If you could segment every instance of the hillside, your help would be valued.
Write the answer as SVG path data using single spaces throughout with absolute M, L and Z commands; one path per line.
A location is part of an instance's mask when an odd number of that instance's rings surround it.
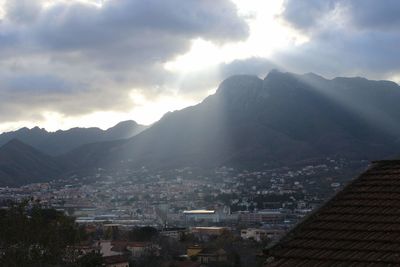
M 156 168 L 167 168 L 187 166 L 210 167 L 221 165 L 239 165 L 249 167 L 255 167 L 274 163 L 283 165 L 306 159 L 334 156 L 356 159 L 378 159 L 397 155 L 400 150 L 400 107 L 397 103 L 400 98 L 400 87 L 395 83 L 387 81 L 373 81 L 362 78 L 336 78 L 331 81 L 312 73 L 301 75 L 271 71 L 264 80 L 254 76 L 240 75 L 231 77 L 222 82 L 215 95 L 210 96 L 198 105 L 167 114 L 150 128 L 138 135 L 119 143 L 89 145 L 76 150 L 63 157 L 74 161 L 80 168 L 112 166 L 121 162 L 127 162 L 134 167 L 145 166 Z
M 55 159 L 16 139 L 13 139 L 1 147 L 0 148 L 0 186 L 15 186 L 37 182 L 48 181 L 55 178 L 65 170 L 62 164 L 56 161 Z

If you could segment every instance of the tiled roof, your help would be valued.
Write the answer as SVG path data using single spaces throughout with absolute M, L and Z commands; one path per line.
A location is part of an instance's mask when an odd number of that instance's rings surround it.
M 191 261 L 174 261 L 170 262 L 167 262 L 161 266 L 170 267 L 168 266 L 181 267 L 200 267 L 200 263 Z
M 278 243 L 268 251 L 269 257 L 266 266 L 270 267 L 275 266 L 400 266 L 400 159 L 391 161 L 375 161 L 367 171 L 354 180 L 335 196 L 291 231 Z
M 197 254 L 198 256 L 203 255 L 226 255 L 226 251 L 223 249 L 203 248 L 205 249 L 203 249 Z
M 128 260 L 126 256 L 120 255 L 115 255 L 111 256 L 103 257 L 103 260 L 105 264 L 115 264 L 124 263 L 128 263 Z

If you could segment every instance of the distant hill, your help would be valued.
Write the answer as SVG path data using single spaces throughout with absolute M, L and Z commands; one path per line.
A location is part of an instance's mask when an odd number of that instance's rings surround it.
M 273 70 L 263 80 L 255 76 L 239 75 L 231 77 L 222 82 L 215 95 L 210 96 L 198 105 L 169 113 L 147 130 L 125 141 L 87 145 L 70 152 L 63 158 L 74 161 L 77 168 L 112 166 L 121 162 L 128 163 L 134 167 L 145 166 L 156 168 L 166 168 L 188 166 L 211 167 L 221 165 L 239 165 L 249 167 L 257 167 L 273 163 L 285 165 L 306 159 L 334 156 L 356 159 L 379 159 L 397 155 L 400 150 L 400 104 L 400 87 L 395 83 L 388 81 L 373 81 L 362 78 L 336 78 L 331 81 L 312 73 L 300 75 Z
M 22 142 L 16 139 L 13 139 L 1 147 L 0 148 L 0 186 L 16 186 L 31 183 L 47 181 L 55 178 L 65 170 L 62 164 L 53 158 Z
M 50 155 L 59 155 L 65 153 L 82 145 L 88 143 L 129 138 L 143 131 L 146 127 L 138 124 L 134 121 L 131 120 L 122 122 L 106 130 L 103 130 L 99 128 L 74 128 L 64 131 L 60 130 L 55 132 L 49 132 L 44 129 L 41 129 L 37 127 L 31 129 L 23 128 L 16 131 L 0 134 L 0 146 L 8 142 L 13 139 L 18 139 L 25 143 L 30 145 Z
M 77 171 L 89 172 L 96 168 L 119 167 L 123 164 L 134 168 L 145 167 L 157 169 L 164 169 L 188 166 L 206 168 L 224 165 L 251 168 L 259 168 L 267 166 L 288 166 L 307 160 L 317 160 L 328 157 L 338 157 L 359 160 L 370 160 L 397 157 L 400 151 L 400 86 L 390 81 L 374 81 L 363 78 L 337 78 L 329 80 L 312 73 L 301 75 L 276 71 L 271 71 L 264 80 L 255 76 L 241 75 L 232 76 L 221 83 L 216 93 L 197 105 L 166 114 L 159 121 L 140 133 L 127 139 L 113 140 L 117 136 L 122 138 L 128 136 L 127 131 L 135 126 L 128 122 L 119 125 L 101 133 L 98 129 L 74 129 L 56 132 L 51 138 L 39 139 L 44 131 L 36 128 L 30 130 L 29 141 L 44 151 L 51 151 L 53 155 L 64 151 L 68 152 L 53 158 L 14 142 L 2 147 L 3 162 L 0 177 L 2 183 L 11 183 L 20 176 L 19 181 L 36 181 L 40 177 L 46 179 L 57 173 L 70 174 Z M 11 149 L 6 147 L 22 147 L 26 149 Z M 28 129 L 20 129 L 20 134 Z M 60 167 L 60 162 L 67 167 Z

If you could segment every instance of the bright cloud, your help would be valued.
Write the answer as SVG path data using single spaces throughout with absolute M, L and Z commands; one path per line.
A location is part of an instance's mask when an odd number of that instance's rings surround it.
M 215 1 L 209 0 L 200 1 L 194 0 L 151 0 L 147 1 L 133 0 L 110 0 L 106 1 L 74 0 L 42 0 L 1 0 L 2 17 L 0 27 L 0 119 L 3 125 L 18 125 L 17 121 L 21 122 L 32 121 L 48 128 L 54 128 L 60 125 L 68 125 L 69 120 L 84 122 L 86 117 L 106 112 L 115 117 L 115 122 L 121 119 L 123 114 L 131 114 L 135 109 L 142 108 L 129 97 L 134 88 L 148 99 L 169 95 L 178 89 L 171 87 L 175 80 L 175 75 L 164 68 L 165 63 L 190 50 L 192 40 L 200 38 L 208 42 L 222 44 L 246 39 L 248 35 L 248 27 L 244 20 L 238 16 L 236 6 L 228 0 Z M 160 118 L 158 111 L 156 116 L 142 115 L 155 119 Z M 139 121 L 150 121 L 139 116 L 135 119 Z M 104 125 L 103 121 L 99 119 L 99 126 Z M 47 114 L 58 114 L 51 117 Z
M 400 56 L 398 48 L 400 41 L 399 1 L 393 0 L 382 1 L 366 0 L 313 0 L 307 1 L 285 0 L 201 0 L 0 0 L 0 131 L 35 125 L 51 130 L 68 128 L 76 126 L 97 126 L 106 128 L 122 120 L 131 119 L 147 124 L 159 119 L 165 112 L 193 105 L 215 90 L 222 79 L 235 74 L 246 74 L 265 75 L 272 67 L 302 73 L 312 71 L 329 77 L 356 75 L 379 79 L 400 80 Z

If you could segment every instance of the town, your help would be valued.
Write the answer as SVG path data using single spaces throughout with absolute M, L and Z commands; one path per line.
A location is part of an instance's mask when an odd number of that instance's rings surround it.
M 127 168 L 116 170 L 97 169 L 94 175 L 82 176 L 77 175 L 44 183 L 32 184 L 16 188 L 0 188 L 0 199 L 3 206 L 9 201 L 19 202 L 28 199 L 48 208 L 53 208 L 75 218 L 76 223 L 80 225 L 92 238 L 80 247 L 82 255 L 91 251 L 97 251 L 109 265 L 129 263 L 129 259 L 143 266 L 148 266 L 150 259 L 157 259 L 159 263 L 175 266 L 214 266 L 213 264 L 224 263 L 228 266 L 235 266 L 234 261 L 241 262 L 243 266 L 256 266 L 258 255 L 262 255 L 262 249 L 273 244 L 277 241 L 303 218 L 346 184 L 355 174 L 348 171 L 361 170 L 367 166 L 368 161 L 351 161 L 343 159 L 327 158 L 314 163 L 308 162 L 297 166 L 255 170 L 236 169 L 227 166 L 205 171 L 189 167 L 164 171 L 151 171 L 144 167 L 134 170 Z M 131 231 L 148 233 L 146 238 L 129 238 Z

